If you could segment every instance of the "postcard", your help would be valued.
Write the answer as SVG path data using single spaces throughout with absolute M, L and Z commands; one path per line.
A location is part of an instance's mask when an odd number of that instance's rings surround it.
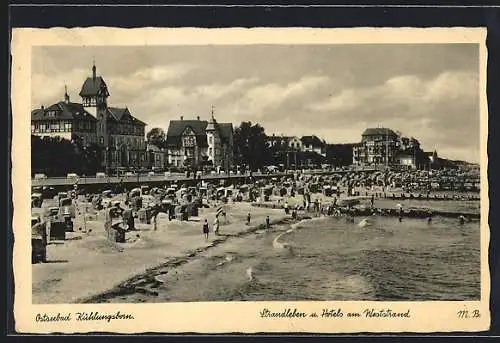
M 88 28 L 12 29 L 12 167 L 15 299 L 14 308 L 16 331 L 26 333 L 235 333 L 480 332 L 490 326 L 488 248 L 489 243 L 487 158 L 488 113 L 486 95 L 486 32 L 485 28 L 375 28 L 323 29 L 301 28 L 206 29 L 196 28 L 150 28 L 130 29 L 95 27 Z

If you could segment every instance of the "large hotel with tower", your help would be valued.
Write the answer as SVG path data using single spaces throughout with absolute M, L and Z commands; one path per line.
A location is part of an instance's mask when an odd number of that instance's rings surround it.
M 46 107 L 42 105 L 41 108 L 33 109 L 31 115 L 31 131 L 33 135 L 44 136 L 57 136 L 74 141 L 79 139 L 84 147 L 94 143 L 98 144 L 102 149 L 102 169 L 108 171 L 131 167 L 137 167 L 146 163 L 145 134 L 145 123 L 133 116 L 128 108 L 113 107 L 108 105 L 108 100 L 110 93 L 103 77 L 97 75 L 95 63 L 92 68 L 92 74 L 84 81 L 79 94 L 82 103 L 71 102 L 66 90 L 64 100 Z
M 108 102 L 110 92 L 102 76 L 98 76 L 96 67 L 94 62 L 90 76 L 84 81 L 79 94 L 81 102 L 72 102 L 66 88 L 63 100 L 51 105 L 33 109 L 31 113 L 31 134 L 39 136 L 60 137 L 74 142 L 78 140 L 83 147 L 96 144 L 102 148 L 102 170 L 108 172 L 133 168 L 144 168 L 154 166 L 164 169 L 170 166 L 177 167 L 187 167 L 198 166 L 202 164 L 225 168 L 230 168 L 233 163 L 233 127 L 231 123 L 218 123 L 215 118 L 213 108 L 210 120 L 190 119 L 170 120 L 165 147 L 148 147 L 145 141 L 146 123 L 135 117 L 127 107 L 111 107 Z

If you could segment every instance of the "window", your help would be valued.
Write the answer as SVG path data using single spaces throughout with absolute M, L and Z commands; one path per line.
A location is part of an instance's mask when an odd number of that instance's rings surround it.
M 104 137 L 102 136 L 99 137 L 100 144 L 104 144 Z
M 211 155 L 212 155 L 212 149 L 210 146 L 208 154 Z
M 50 131 L 53 132 L 59 132 L 60 127 L 59 122 L 54 122 L 56 123 L 51 123 L 50 126 Z
M 71 132 L 72 130 L 72 123 L 68 121 L 64 122 L 64 131 L 67 132 Z
M 31 132 L 36 132 L 35 129 L 35 125 L 33 124 L 31 124 Z

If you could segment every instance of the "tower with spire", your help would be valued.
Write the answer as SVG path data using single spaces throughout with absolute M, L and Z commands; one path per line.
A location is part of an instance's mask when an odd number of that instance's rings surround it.
M 208 152 L 207 150 L 208 159 L 213 162 L 213 165 L 219 165 L 219 151 L 218 147 L 220 146 L 220 138 L 219 133 L 217 129 L 217 122 L 214 116 L 214 107 L 212 104 L 211 113 L 211 117 L 206 128 L 206 132 L 208 145 Z
M 92 75 L 85 80 L 82 86 L 81 90 L 79 94 L 82 99 L 82 103 L 86 110 L 97 118 L 99 118 L 99 114 L 104 114 L 102 113 L 98 113 L 97 114 L 98 110 L 104 110 L 107 106 L 107 99 L 109 96 L 109 92 L 106 84 L 104 80 L 101 76 L 97 76 L 95 61 L 93 61 L 92 71 Z
M 67 85 L 65 85 L 65 87 L 64 102 L 67 104 L 71 103 L 70 102 L 70 97 L 69 97 L 67 89 Z
M 106 84 L 104 80 L 101 76 L 97 76 L 95 61 L 94 59 L 92 67 L 92 75 L 85 80 L 79 94 L 82 99 L 82 103 L 85 110 L 94 116 L 98 120 L 96 132 L 97 134 L 98 143 L 108 151 L 109 147 L 108 116 L 107 98 L 109 97 L 109 92 Z M 106 152 L 105 164 L 108 169 L 108 162 L 110 158 Z

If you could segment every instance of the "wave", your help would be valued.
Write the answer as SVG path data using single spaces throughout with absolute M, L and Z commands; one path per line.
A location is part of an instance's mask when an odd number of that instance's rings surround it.
M 372 223 L 367 219 L 369 218 L 366 218 L 362 220 L 358 223 L 358 227 L 361 228 L 362 228 L 372 225 Z
M 291 225 L 292 230 L 293 229 L 296 229 L 305 225 L 320 221 L 325 221 L 331 218 L 324 216 L 322 217 L 319 217 L 303 219 L 298 222 Z
M 278 241 L 280 237 L 287 233 L 285 232 L 280 234 L 273 240 L 272 244 L 275 249 L 283 249 L 289 246 L 288 245 L 287 243 L 281 243 Z M 292 228 L 291 230 L 293 230 Z
M 253 267 L 251 266 L 246 269 L 246 273 L 249 280 L 249 281 L 253 281 L 254 279 L 253 271 Z
M 229 255 L 224 256 L 224 259 L 215 265 L 217 266 L 221 266 L 231 262 L 236 258 L 234 256 L 227 254 Z

